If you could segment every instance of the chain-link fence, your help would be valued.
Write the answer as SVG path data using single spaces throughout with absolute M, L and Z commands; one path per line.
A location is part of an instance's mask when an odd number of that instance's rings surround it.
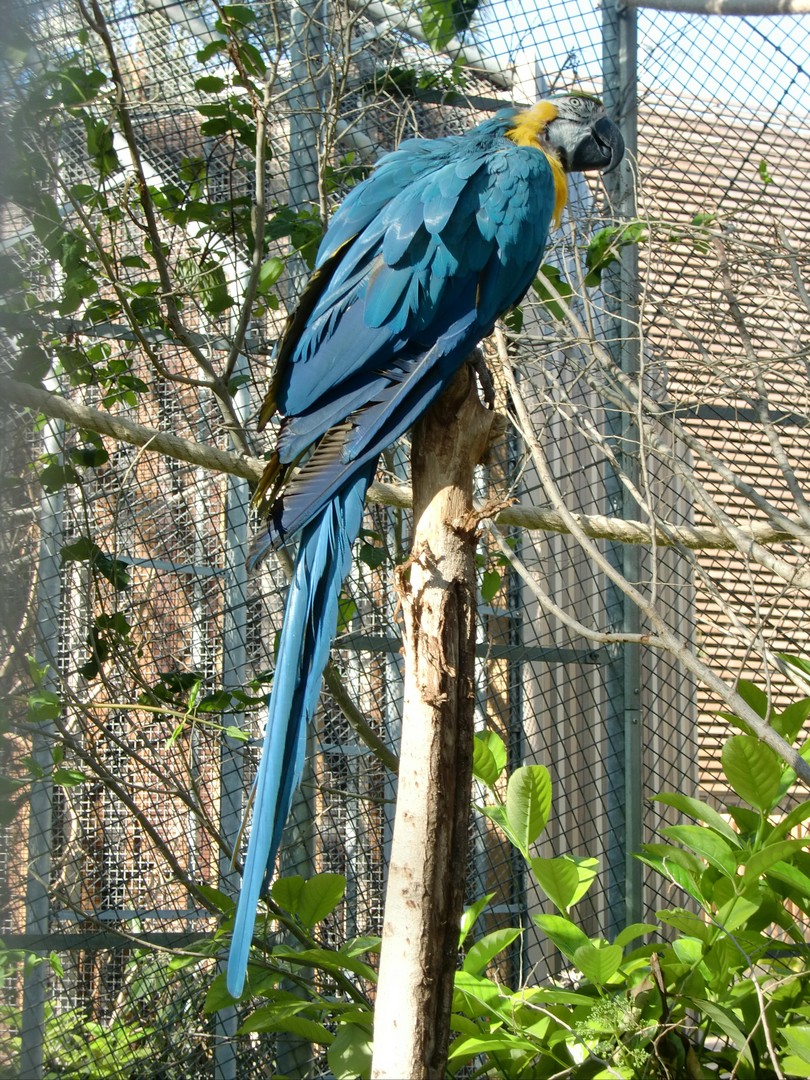
M 806 653 L 808 625 L 786 566 L 802 571 L 802 549 L 789 538 L 763 552 L 748 541 L 723 551 L 717 532 L 797 515 L 807 474 L 806 268 L 810 29 L 806 20 L 682 15 L 565 1 L 544 8 L 490 3 L 442 49 L 429 46 L 424 12 L 383 2 L 253 3 L 241 54 L 228 51 L 228 19 L 248 21 L 238 7 L 143 0 L 17 0 L 5 10 L 3 143 L 9 152 L 1 253 L 10 298 L 1 323 L 4 371 L 106 415 L 149 428 L 153 440 L 102 437 L 86 418 L 4 409 L 3 670 L 14 725 L 6 730 L 9 808 L 2 822 L 5 1046 L 2 1075 L 212 1077 L 325 1074 L 327 1066 L 293 1038 L 237 1035 L 238 1011 L 203 1012 L 218 958 L 189 951 L 210 938 L 218 917 L 208 887 L 233 896 L 239 878 L 231 863 L 258 756 L 286 576 L 276 559 L 249 576 L 244 563 L 253 532 L 247 475 L 165 453 L 160 434 L 257 457 L 266 450 L 253 422 L 266 387 L 274 343 L 329 208 L 380 154 L 404 137 L 462 131 L 500 106 L 568 87 L 599 92 L 626 132 L 630 164 L 608 189 L 572 181 L 570 212 L 547 259 L 576 295 L 587 273 L 582 244 L 602 225 L 642 222 L 625 257 L 578 308 L 580 328 L 559 321 L 547 296 L 533 292 L 505 335 L 486 346 L 493 368 L 512 358 L 541 452 L 515 432 L 502 437 L 479 472 L 479 495 L 538 512 L 532 525 L 515 515 L 503 534 L 531 580 L 516 570 L 491 531 L 481 533 L 477 723 L 503 736 L 512 765 L 538 761 L 551 769 L 555 803 L 541 852 L 599 856 L 600 880 L 577 911 L 586 929 L 608 935 L 659 906 L 658 886 L 629 857 L 665 820 L 655 792 L 708 790 L 722 796 L 720 695 L 684 659 L 688 652 L 729 681 L 746 675 L 782 702 L 786 688 L 769 664 L 774 652 Z M 340 872 L 346 897 L 323 927 L 325 945 L 380 932 L 396 782 L 374 742 L 395 754 L 401 718 L 402 648 L 392 567 L 408 555 L 409 511 L 372 500 L 342 605 L 334 660 L 282 854 L 282 873 Z M 498 972 L 505 980 L 556 974 L 554 951 L 530 920 L 545 901 L 500 833 L 473 813 L 468 897 L 494 893 L 482 929 L 521 924 L 527 930 Z M 266 260 L 250 322 L 239 323 L 256 203 L 268 221 Z M 604 517 L 657 524 L 652 542 L 637 544 L 594 528 Z M 168 328 L 160 314 L 173 297 L 151 261 L 157 245 L 186 299 Z M 258 167 L 251 95 L 262 87 L 268 152 Z M 586 535 L 549 525 L 555 485 Z M 407 445 L 386 454 L 383 480 L 407 481 Z M 151 190 L 157 225 L 143 212 L 142 185 Z M 621 581 L 639 588 L 645 604 L 635 605 Z M 678 648 L 648 646 L 667 631 Z

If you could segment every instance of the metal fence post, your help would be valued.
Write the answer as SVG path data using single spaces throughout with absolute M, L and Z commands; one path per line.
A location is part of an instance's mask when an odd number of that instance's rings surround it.
M 615 933 L 624 924 L 642 920 L 642 866 L 632 857 L 642 841 L 642 792 L 641 653 L 638 644 L 625 644 L 613 651 L 608 668 L 608 753 L 613 760 L 607 763 L 609 822 L 613 837 L 609 846 L 608 899 L 608 930 Z M 628 150 L 622 166 L 606 179 L 614 216 L 623 221 L 636 216 L 634 172 L 637 150 L 637 30 L 635 9 L 621 4 L 620 0 L 610 0 L 603 6 L 603 73 L 604 99 L 607 110 L 620 124 Z M 623 248 L 621 261 L 606 285 L 606 303 L 611 316 L 608 341 L 618 366 L 633 378 L 640 372 L 640 336 L 638 330 L 638 253 L 634 244 Z M 630 414 L 623 411 L 608 411 L 607 436 L 614 443 L 623 473 L 637 484 L 639 475 L 638 432 Z M 605 598 L 610 630 L 635 635 L 640 631 L 639 609 L 614 585 L 607 581 Z M 625 518 L 638 517 L 638 505 L 611 469 L 606 476 L 607 513 Z M 609 545 L 609 554 L 617 568 L 630 582 L 640 582 L 641 552 L 636 545 Z
M 53 785 L 50 776 L 52 764 L 52 724 L 43 723 L 32 739 L 31 758 L 45 775 L 32 783 L 29 808 L 28 859 L 25 901 L 25 934 L 47 937 L 50 929 L 50 880 L 52 837 Z M 37 594 L 37 663 L 48 668 L 43 689 L 58 691 L 58 663 L 61 593 L 60 555 L 62 544 L 63 495 L 61 489 L 53 493 L 43 491 L 39 513 L 40 536 Z M 23 985 L 23 1004 L 21 1020 L 20 1080 L 38 1080 L 43 1075 L 45 1035 L 45 1006 L 48 989 L 49 965 L 43 957 L 37 964 L 26 964 Z M 57 457 L 61 452 L 64 424 L 53 419 L 45 425 L 42 444 L 44 453 Z
M 222 679 L 224 687 L 243 687 L 247 676 L 248 589 L 246 559 L 249 539 L 249 509 L 250 495 L 248 482 L 229 475 L 226 489 L 224 546 L 226 585 L 224 617 Z M 219 831 L 228 851 L 235 853 L 243 810 L 244 742 L 223 733 L 220 745 L 219 778 Z M 236 1006 L 219 1010 L 215 1015 L 215 1051 L 214 1070 L 215 1080 L 236 1080 L 238 1063 L 236 1033 L 240 1021 Z M 219 888 L 236 899 L 239 889 L 239 878 L 226 851 L 219 857 Z M 234 406 L 243 420 L 247 415 L 250 407 L 248 386 L 241 386 L 234 396 Z M 243 729 L 245 722 L 245 712 L 241 711 L 229 717 L 229 725 Z M 245 358 L 241 356 L 234 375 L 244 374 Z
M 322 70 L 325 51 L 326 0 L 297 0 L 291 7 L 290 63 L 291 69 L 288 205 L 291 210 L 320 205 L 319 164 L 322 105 L 318 78 Z M 301 783 L 293 799 L 287 827 L 288 847 L 280 853 L 280 873 L 310 877 L 314 872 L 314 808 L 312 759 L 315 751 L 314 725 L 310 725 L 307 737 L 307 756 Z M 277 1044 L 277 1064 L 279 1072 L 302 1078 L 313 1074 L 313 1046 L 303 1039 L 286 1034 L 279 1036 Z M 289 261 L 289 308 L 293 306 L 306 281 L 308 270 L 297 254 Z

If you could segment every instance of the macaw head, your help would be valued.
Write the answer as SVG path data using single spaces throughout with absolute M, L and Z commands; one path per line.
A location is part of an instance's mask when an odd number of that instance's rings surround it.
M 597 170 L 607 173 L 616 168 L 623 158 L 625 149 L 624 139 L 618 127 L 607 115 L 601 101 L 594 96 L 579 92 L 571 92 L 550 97 L 549 103 L 557 109 L 557 116 L 548 122 L 542 135 L 549 149 L 556 154 L 566 172 Z
M 506 134 L 519 145 L 534 146 L 543 150 L 548 157 L 559 162 L 564 172 L 596 170 L 608 172 L 617 167 L 624 155 L 625 144 L 619 129 L 608 117 L 601 101 L 594 96 L 580 92 L 569 92 L 563 94 L 553 95 L 530 108 L 512 113 Z

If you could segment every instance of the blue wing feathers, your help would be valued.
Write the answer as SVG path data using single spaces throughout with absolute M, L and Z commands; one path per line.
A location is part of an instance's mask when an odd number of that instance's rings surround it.
M 272 874 L 282 832 L 303 767 L 307 726 L 315 711 L 337 617 L 342 582 L 350 567 L 352 544 L 361 526 L 364 497 L 382 450 L 404 433 L 437 397 L 481 338 L 490 332 L 497 317 L 523 296 L 538 266 L 554 205 L 553 177 L 544 155 L 503 138 L 513 112 L 507 110 L 467 134 L 438 140 L 410 140 L 382 159 L 371 176 L 345 197 L 324 238 L 301 310 L 288 321 L 263 423 L 276 405 L 283 417 L 276 450 L 283 490 L 270 509 L 267 535 L 257 554 L 301 532 L 281 635 L 262 756 L 256 780 L 252 823 L 228 966 L 228 989 L 235 997 L 241 995 L 258 901 Z

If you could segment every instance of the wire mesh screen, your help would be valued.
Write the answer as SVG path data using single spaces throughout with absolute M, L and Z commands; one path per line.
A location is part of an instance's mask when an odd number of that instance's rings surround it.
M 131 425 L 119 438 L 97 432 L 79 413 L 39 416 L 16 404 L 2 411 L 4 491 L 3 675 L 14 725 L 7 739 L 9 810 L 2 821 L 3 935 L 8 946 L 3 1075 L 182 1077 L 328 1074 L 325 1059 L 299 1038 L 237 1033 L 239 1010 L 205 1012 L 206 993 L 221 964 L 217 906 L 238 889 L 239 829 L 256 769 L 286 585 L 285 561 L 272 558 L 248 575 L 245 561 L 255 531 L 247 474 L 173 456 L 160 434 L 250 457 L 270 448 L 254 424 L 270 376 L 273 345 L 300 290 L 329 209 L 402 137 L 459 133 L 503 105 L 570 88 L 601 92 L 625 125 L 639 125 L 633 166 L 639 267 L 632 281 L 612 266 L 580 304 L 586 238 L 626 213 L 625 190 L 572 180 L 569 214 L 547 253 L 580 324 L 561 323 L 549 294 L 536 289 L 484 350 L 496 375 L 496 408 L 510 412 L 517 386 L 531 421 L 504 435 L 478 470 L 479 499 L 528 511 L 553 511 L 555 489 L 576 519 L 655 520 L 659 539 L 642 545 L 523 520 L 481 533 L 476 723 L 502 736 L 512 765 L 545 763 L 554 783 L 553 814 L 537 853 L 598 856 L 600 879 L 577 910 L 586 931 L 608 935 L 659 906 L 661 885 L 628 868 L 628 854 L 672 818 L 649 798 L 661 790 L 725 792 L 719 767 L 720 699 L 672 649 L 650 648 L 641 638 L 666 634 L 727 677 L 768 681 L 775 702 L 787 701 L 788 687 L 768 666 L 773 652 L 807 652 L 807 621 L 784 567 L 802 568 L 801 549 L 787 537 L 768 560 L 758 550 L 692 546 L 667 529 L 716 530 L 730 519 L 763 522 L 770 507 L 791 519 L 808 478 L 805 260 L 809 28 L 802 20 L 724 19 L 641 11 L 635 66 L 621 96 L 615 86 L 616 28 L 595 5 L 565 0 L 549 8 L 491 3 L 440 52 L 428 46 L 420 9 L 362 2 L 235 6 L 119 0 L 103 3 L 17 1 L 9 6 L 2 83 L 8 114 L 1 137 L 12 161 L 37 159 L 27 175 L 9 166 L 1 251 L 9 298 L 1 327 L 4 372 Z M 402 656 L 394 566 L 407 559 L 412 525 L 408 511 L 372 501 L 341 602 L 338 637 L 281 857 L 282 874 L 342 873 L 346 896 L 321 928 L 324 946 L 380 933 L 397 782 L 379 749 L 396 754 L 401 721 Z M 506 980 L 560 975 L 560 957 L 530 919 L 549 905 L 502 834 L 475 812 L 470 818 L 469 900 L 493 893 L 481 930 L 520 924 L 526 933 L 497 973 Z M 247 323 L 238 300 L 250 276 L 248 237 L 265 226 L 265 261 Z M 407 481 L 408 441 L 385 454 L 381 480 Z M 253 112 L 259 86 L 268 152 L 257 158 Z M 228 49 L 228 19 L 247 25 L 238 63 Z M 615 583 L 626 578 L 656 613 L 656 625 Z M 160 217 L 152 222 L 138 193 L 145 186 Z M 126 95 L 126 126 L 112 88 Z M 515 387 L 496 373 L 513 366 Z

